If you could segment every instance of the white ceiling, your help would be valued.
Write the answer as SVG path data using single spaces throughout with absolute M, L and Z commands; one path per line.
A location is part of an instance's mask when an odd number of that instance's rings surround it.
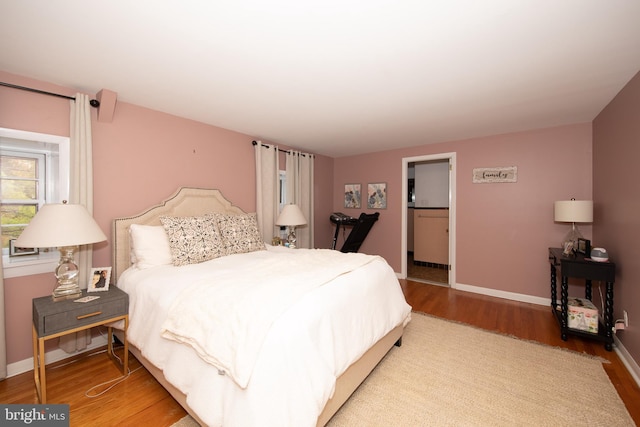
M 117 92 L 120 100 L 252 135 L 258 138 L 334 157 L 592 120 L 640 69 L 640 1 L 634 0 L 255 0 L 108 0 L 0 0 L 0 69 L 91 93 L 106 89 Z

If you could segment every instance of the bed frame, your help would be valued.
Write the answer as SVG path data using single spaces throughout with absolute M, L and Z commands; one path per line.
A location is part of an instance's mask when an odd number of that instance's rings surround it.
M 114 280 L 116 284 L 121 274 L 131 265 L 130 254 L 129 228 L 131 224 L 154 225 L 161 225 L 160 217 L 164 215 L 173 216 L 200 216 L 206 213 L 216 212 L 232 214 L 244 214 L 245 212 L 227 200 L 219 190 L 185 187 L 181 187 L 178 191 L 161 203 L 137 215 L 121 218 L 117 218 L 113 221 L 112 238 L 112 258 L 114 266 Z M 394 345 L 400 345 L 403 329 L 401 324 L 375 344 L 357 361 L 348 368 L 337 380 L 334 395 L 327 403 L 317 422 L 317 426 L 324 426 Z M 162 371 L 147 360 L 135 346 L 129 345 L 130 351 L 191 416 L 202 425 L 205 425 L 186 403 L 186 397 L 183 393 L 166 381 Z

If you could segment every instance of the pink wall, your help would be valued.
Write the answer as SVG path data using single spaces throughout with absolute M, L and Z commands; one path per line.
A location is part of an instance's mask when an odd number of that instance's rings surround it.
M 336 159 L 334 166 L 334 209 L 354 215 L 360 211 L 344 209 L 342 195 L 344 183 L 361 183 L 364 189 L 369 182 L 387 182 L 388 208 L 380 211 L 381 217 L 363 245 L 362 251 L 382 255 L 396 271 L 401 271 L 401 224 L 402 158 L 452 152 L 457 152 L 457 283 L 534 296 L 549 298 L 549 268 L 547 260 L 547 247 L 557 246 L 568 229 L 567 225 L 553 223 L 553 201 L 573 198 L 590 200 L 592 191 L 591 170 L 591 124 L 585 123 L 554 128 L 402 149 Z M 518 182 L 507 184 L 472 184 L 473 167 L 518 166 Z M 590 227 L 581 227 L 585 237 L 590 238 Z
M 135 214 L 169 196 L 180 186 L 196 186 L 220 189 L 226 197 L 246 211 L 255 211 L 255 166 L 252 142 L 253 137 L 118 101 L 111 123 L 97 122 L 97 111 L 93 110 L 92 128 L 94 156 L 94 217 L 110 240 L 94 246 L 93 266 L 111 266 L 111 220 L 116 217 Z M 0 127 L 69 136 L 69 101 L 0 86 Z M 5 280 L 5 299 L 7 324 L 8 364 L 32 357 L 31 338 L 31 298 L 50 294 L 55 282 L 52 273 Z M 331 209 L 333 160 L 324 156 L 316 156 L 315 169 L 315 218 L 328 218 Z M 0 81 L 73 96 L 75 91 L 0 71 Z M 314 233 L 319 236 L 317 246 L 329 247 L 329 242 L 324 238 L 330 227 L 327 222 L 319 221 Z
M 365 190 L 367 182 L 386 182 L 388 187 L 388 208 L 380 211 L 381 217 L 362 247 L 363 252 L 379 254 L 386 258 L 396 271 L 400 271 L 402 158 L 449 152 L 457 152 L 457 283 L 548 298 L 547 246 L 556 246 L 568 229 L 567 225 L 553 223 L 553 201 L 570 198 L 592 198 L 592 135 L 590 122 L 555 128 L 444 143 L 335 159 L 317 156 L 315 165 L 316 247 L 328 247 L 334 231 L 327 217 L 333 211 L 357 214 L 342 207 L 342 192 L 344 183 L 361 183 Z M 118 101 L 112 123 L 97 122 L 93 113 L 95 217 L 107 235 L 111 235 L 111 221 L 114 217 L 136 213 L 172 193 L 181 185 L 216 187 L 247 212 L 255 209 L 254 168 L 252 137 Z M 640 273 L 629 258 L 634 251 L 622 251 L 622 245 L 635 240 L 627 232 L 638 233 L 637 222 L 622 215 L 633 211 L 635 191 L 622 185 L 634 180 L 619 177 L 634 170 L 631 162 L 638 158 L 637 138 L 640 132 L 630 113 L 639 109 L 638 76 L 595 121 L 594 193 L 596 202 L 595 243 L 606 245 L 625 268 L 619 271 L 616 301 L 624 301 L 632 319 L 640 317 L 637 290 L 631 286 Z M 0 87 L 0 126 L 61 135 L 69 135 L 69 101 Z M 50 294 L 54 280 L 51 274 L 5 280 L 8 356 L 9 364 L 30 357 L 31 298 Z M 518 182 L 513 184 L 471 184 L 471 172 L 474 167 L 518 166 Z M 76 91 L 0 72 L 0 80 L 70 95 Z M 110 241 L 96 246 L 94 266 L 110 265 Z M 629 329 L 626 337 L 637 356 L 640 341 Z M 581 227 L 586 237 L 591 238 L 591 227 Z M 621 225 L 633 224 L 622 232 Z
M 596 118 L 593 123 L 594 177 L 594 236 L 593 243 L 607 249 L 617 268 L 614 290 L 614 319 L 621 319 L 623 309 L 628 312 L 631 327 L 616 334 L 635 361 L 640 361 L 640 301 L 640 265 L 637 258 L 640 251 L 636 243 L 640 241 L 640 192 L 637 187 L 640 176 L 637 163 L 640 158 L 640 122 L 638 114 L 640 110 L 640 72 L 626 86 Z
M 0 127 L 10 128 L 57 135 L 69 136 L 69 101 L 65 99 L 47 96 L 0 87 Z M 5 279 L 5 316 L 6 322 L 7 362 L 12 363 L 32 356 L 31 339 L 31 329 L 32 317 L 31 306 L 33 298 L 50 294 L 56 282 L 53 274 L 41 274 L 21 278 Z M 29 86 L 70 96 L 75 95 L 69 89 L 28 79 L 6 73 L 0 72 L 0 81 L 20 85 Z M 51 343 L 47 343 L 47 348 L 51 348 Z
M 125 103 L 118 103 L 112 123 L 93 123 L 94 160 L 94 216 L 99 225 L 110 232 L 113 218 L 141 212 L 151 204 L 156 203 L 172 193 L 180 186 L 209 187 L 218 188 L 237 205 L 246 211 L 255 211 L 255 182 L 254 149 L 248 136 Z M 94 265 L 110 265 L 111 249 L 110 241 L 94 249 Z
M 314 163 L 314 199 L 315 207 L 314 212 L 315 218 L 314 239 L 316 248 L 331 248 L 333 232 L 333 226 L 329 219 L 330 214 L 334 211 L 333 206 L 334 159 L 323 156 L 317 156 Z

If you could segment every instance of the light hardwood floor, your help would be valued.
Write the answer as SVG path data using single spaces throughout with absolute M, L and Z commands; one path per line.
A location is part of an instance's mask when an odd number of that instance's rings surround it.
M 47 392 L 51 403 L 69 402 L 71 410 L 71 426 L 152 426 L 156 427 L 169 426 L 184 416 L 185 412 L 151 376 L 134 358 L 129 358 L 132 372 L 128 378 L 99 397 L 89 398 L 84 395 L 90 388 L 103 382 L 118 377 L 119 372 L 105 353 L 101 353 L 77 358 L 71 363 L 61 362 L 47 366 Z M 598 356 L 608 360 L 604 367 L 610 378 L 627 407 L 636 424 L 640 426 L 640 389 L 615 353 L 605 351 L 603 343 L 571 337 L 565 342 L 560 339 L 558 326 L 548 307 L 516 302 L 453 290 L 446 287 L 405 280 L 400 280 L 403 290 L 413 309 L 440 317 L 470 324 L 486 329 Z M 32 371 L 0 381 L 0 403 L 37 403 Z

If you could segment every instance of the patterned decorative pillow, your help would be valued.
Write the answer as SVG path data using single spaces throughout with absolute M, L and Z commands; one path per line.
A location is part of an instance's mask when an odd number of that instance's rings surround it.
M 231 215 L 215 213 L 216 214 L 208 214 L 218 221 L 218 227 L 228 255 L 262 250 L 266 250 L 265 244 L 260 233 L 258 228 L 256 214 L 254 213 L 238 215 Z
M 209 217 L 171 217 L 163 216 L 160 219 L 167 233 L 174 266 L 180 266 L 198 263 L 227 255 L 220 233 L 216 221 Z

